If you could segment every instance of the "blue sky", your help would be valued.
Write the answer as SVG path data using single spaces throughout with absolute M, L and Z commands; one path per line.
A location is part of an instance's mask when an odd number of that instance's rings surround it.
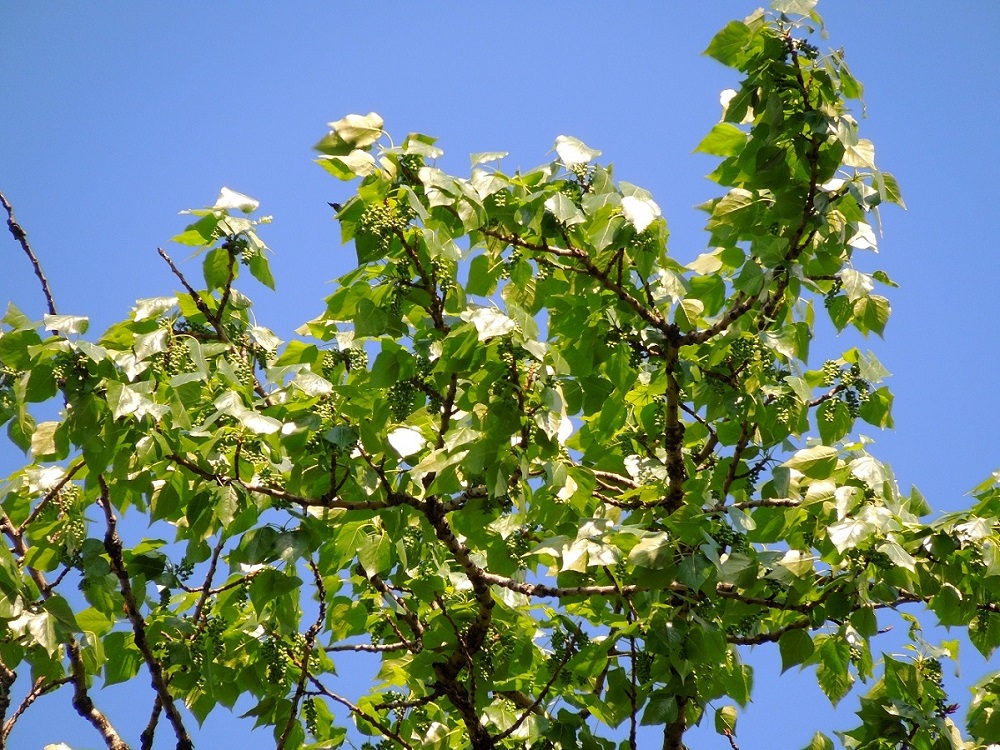
M 350 269 L 354 252 L 339 246 L 339 231 L 325 202 L 344 198 L 349 190 L 313 164 L 310 148 L 326 131 L 325 123 L 350 112 L 379 111 L 397 141 L 412 130 L 439 136 L 445 170 L 465 174 L 470 151 L 507 150 L 507 169 L 542 164 L 558 134 L 576 135 L 615 164 L 617 177 L 650 189 L 668 217 L 673 255 L 686 262 L 704 249 L 703 215 L 692 208 L 715 193 L 704 177 L 715 160 L 691 151 L 719 116 L 718 91 L 738 83 L 734 73 L 700 54 L 716 30 L 757 7 L 742 1 L 483 3 L 255 3 L 61 4 L 7 0 L 0 11 L 0 184 L 46 269 L 60 312 L 90 315 L 95 331 L 125 315 L 135 299 L 171 292 L 176 282 L 155 252 L 162 245 L 179 261 L 187 251 L 166 244 L 186 223 L 178 210 L 211 204 L 223 184 L 259 199 L 274 222 L 262 235 L 273 249 L 278 293 L 247 285 L 260 321 L 283 336 L 320 311 L 331 280 Z M 896 431 L 876 434 L 875 454 L 891 463 L 903 488 L 915 483 L 938 510 L 954 510 L 968 503 L 964 493 L 1000 466 L 1000 392 L 996 389 L 999 343 L 996 238 L 1000 70 L 994 52 L 1000 26 L 1000 3 L 970 0 L 947 6 L 933 0 L 820 0 L 830 37 L 820 47 L 844 47 L 855 75 L 866 85 L 867 115 L 862 134 L 875 142 L 878 165 L 898 176 L 909 211 L 886 210 L 880 255 L 857 259 L 863 270 L 883 269 L 902 286 L 890 293 L 894 313 L 883 340 L 864 341 L 894 375 Z M 776 679 L 774 659 L 758 663 L 758 698 L 740 729 L 744 749 L 805 746 L 814 730 L 851 726 L 849 700 L 833 715 L 808 676 Z M 10 300 L 35 317 L 45 312 L 37 283 L 13 239 L 0 239 L 0 304 Z M 26 720 L 18 747 L 73 739 Z M 216 746 L 227 724 L 212 716 L 202 747 Z M 816 347 L 817 353 L 836 353 L 859 342 L 847 335 Z M 708 733 L 691 736 L 692 748 L 723 748 L 725 740 Z M 39 713 L 63 716 L 69 699 L 56 693 Z M 274 744 L 260 729 L 241 745 L 249 750 Z M 0 444 L 0 472 L 20 459 L 13 448 Z M 127 715 L 127 693 L 117 692 L 108 711 Z M 971 658 L 962 685 L 986 668 Z M 96 738 L 83 732 L 80 746 L 96 746 Z

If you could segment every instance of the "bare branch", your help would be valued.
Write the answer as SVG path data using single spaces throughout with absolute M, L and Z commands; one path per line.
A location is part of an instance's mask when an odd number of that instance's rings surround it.
M 43 272 L 40 264 L 28 241 L 26 232 L 15 219 L 12 207 L 4 195 L 0 192 L 0 201 L 8 215 L 7 225 L 11 233 L 31 262 L 35 275 L 39 280 L 46 301 L 48 312 L 53 315 L 57 314 L 53 296 L 47 280 Z

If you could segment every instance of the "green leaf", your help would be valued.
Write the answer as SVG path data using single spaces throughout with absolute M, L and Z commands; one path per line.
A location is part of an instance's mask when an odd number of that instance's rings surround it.
M 330 131 L 314 148 L 323 153 L 331 155 L 345 155 L 357 149 L 367 149 L 382 136 L 384 121 L 378 114 L 371 112 L 367 115 L 350 114 L 334 122 L 329 123 Z
M 545 208 L 559 221 L 567 226 L 572 226 L 580 223 L 584 221 L 585 217 L 582 211 L 565 195 L 561 193 L 555 193 L 544 202 Z
M 561 135 L 557 137 L 554 148 L 563 164 L 569 167 L 583 164 L 587 164 L 597 157 L 601 155 L 601 151 L 595 150 L 588 147 L 580 140 L 570 136 Z
M 809 744 L 801 750 L 834 750 L 834 744 L 832 740 L 825 735 L 817 731 L 813 736 Z
M 359 561 L 364 568 L 368 576 L 380 575 L 389 570 L 394 562 L 393 555 L 394 545 L 390 537 L 384 533 L 378 533 L 365 539 L 357 551 Z
M 694 151 L 719 156 L 732 156 L 738 154 L 745 146 L 747 139 L 746 133 L 738 127 L 730 123 L 717 123 L 695 149 Z
M 736 731 L 737 715 L 737 707 L 730 705 L 720 707 L 715 710 L 714 721 L 716 732 L 721 735 L 728 736 L 735 735 Z
M 253 255 L 249 262 L 248 267 L 251 275 L 261 283 L 270 289 L 275 290 L 275 280 L 271 272 L 269 262 L 263 251 Z
M 84 316 L 62 315 L 53 315 L 47 314 L 43 316 L 44 326 L 46 330 L 57 331 L 64 335 L 79 335 L 85 333 L 89 325 L 89 318 Z
M 782 672 L 787 671 L 790 667 L 805 663 L 813 654 L 815 649 L 812 637 L 803 629 L 793 629 L 785 632 L 781 635 L 778 642 L 782 663 Z
M 840 453 L 834 448 L 826 446 L 816 446 L 798 451 L 782 465 L 799 471 L 806 476 L 815 479 L 825 479 L 829 477 L 836 466 Z
M 979 742 L 984 743 L 993 741 L 1000 737 L 1000 674 L 994 673 L 985 677 L 970 689 L 973 697 L 969 705 L 967 720 L 968 732 Z
M 219 247 L 212 249 L 206 253 L 203 263 L 203 274 L 208 290 L 221 289 L 226 285 L 231 267 L 236 262 L 231 259 L 228 251 L 223 248 Z
M 771 7 L 775 12 L 789 15 L 810 16 L 817 4 L 818 0 L 774 0 Z
M 219 195 L 213 208 L 225 211 L 236 210 L 249 214 L 255 212 L 259 206 L 259 201 L 226 187 L 222 187 Z
M 849 670 L 850 660 L 850 647 L 845 638 L 837 637 L 827 637 L 817 651 L 818 664 L 816 672 L 817 680 L 821 688 L 834 706 L 849 692 L 854 680 Z
M 870 295 L 855 302 L 853 310 L 853 320 L 856 327 L 863 333 L 871 331 L 881 336 L 883 333 L 890 314 L 890 304 L 886 298 L 876 295 Z
M 750 29 L 745 23 L 738 21 L 731 21 L 713 38 L 708 47 L 703 53 L 730 67 L 736 67 L 741 60 L 743 51 L 749 43 L 752 35 Z
M 107 659 L 104 665 L 104 684 L 111 685 L 126 682 L 136 676 L 142 663 L 142 656 L 134 644 L 132 632 L 115 631 L 105 636 L 103 640 L 104 649 Z

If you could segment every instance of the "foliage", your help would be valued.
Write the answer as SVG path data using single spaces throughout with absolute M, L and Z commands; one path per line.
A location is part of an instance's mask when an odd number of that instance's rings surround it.
M 50 313 L 39 324 L 10 306 L 3 320 L 0 411 L 10 439 L 30 456 L 2 487 L 0 707 L 4 740 L 35 697 L 63 686 L 111 749 L 128 746 L 99 707 L 93 685 L 151 679 L 151 719 L 138 745 L 151 748 L 156 731 L 192 748 L 187 722 L 242 699 L 255 724 L 272 727 L 277 748 L 338 747 L 351 732 L 373 738 L 366 748 L 634 748 L 639 725 L 662 727 L 663 748 L 680 749 L 685 729 L 707 719 L 732 742 L 739 712 L 754 692 L 741 647 L 775 643 L 784 668 L 809 666 L 833 703 L 864 681 L 859 728 L 839 735 L 847 748 L 972 748 L 999 736 L 1000 677 L 987 678 L 976 689 L 963 740 L 941 682 L 942 660 L 956 657 L 957 645 L 925 643 L 915 614 L 929 609 L 943 626 L 962 626 L 987 657 L 1000 643 L 1000 482 L 981 485 L 969 511 L 930 522 L 920 493 L 903 494 L 855 426 L 890 427 L 892 397 L 876 357 L 854 348 L 812 369 L 808 357 L 818 307 L 838 328 L 882 335 L 889 313 L 886 274 L 857 270 L 852 254 L 876 247 L 880 205 L 902 202 L 895 179 L 879 169 L 846 104 L 863 93 L 839 52 L 824 56 L 804 35 L 820 20 L 809 2 L 786 0 L 722 29 L 705 52 L 744 76 L 698 150 L 721 158 L 710 177 L 727 192 L 704 203 L 710 249 L 685 266 L 667 252 L 668 227 L 650 193 L 613 175 L 580 140 L 560 136 L 554 161 L 527 172 L 503 173 L 498 152 L 474 155 L 468 179 L 437 169 L 435 139 L 414 133 L 392 146 L 378 114 L 346 116 L 317 145 L 320 165 L 340 179 L 361 181 L 337 212 L 343 240 L 355 246 L 359 267 L 341 279 L 322 312 L 286 343 L 255 321 L 250 300 L 234 286 L 242 272 L 273 288 L 256 201 L 228 189 L 174 240 L 201 253 L 205 286 L 196 290 L 161 249 L 183 288 L 173 295 L 139 301 L 129 316 L 91 342 L 84 318 Z M 871 650 L 887 610 L 907 609 L 913 653 L 878 657 Z M 373 687 L 358 698 L 338 691 L 335 668 L 369 658 Z M 19 672 L 31 674 L 26 694 L 15 696 Z M 809 747 L 833 747 L 819 733 Z

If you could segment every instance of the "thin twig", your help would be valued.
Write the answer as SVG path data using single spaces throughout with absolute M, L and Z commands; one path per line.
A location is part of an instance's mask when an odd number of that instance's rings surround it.
M 46 300 L 48 312 L 53 315 L 57 314 L 53 296 L 47 280 L 43 272 L 40 264 L 27 239 L 26 232 L 15 219 L 12 207 L 4 195 L 0 191 L 0 200 L 8 215 L 7 224 L 12 235 L 19 243 L 32 265 L 34 272 L 40 283 Z

